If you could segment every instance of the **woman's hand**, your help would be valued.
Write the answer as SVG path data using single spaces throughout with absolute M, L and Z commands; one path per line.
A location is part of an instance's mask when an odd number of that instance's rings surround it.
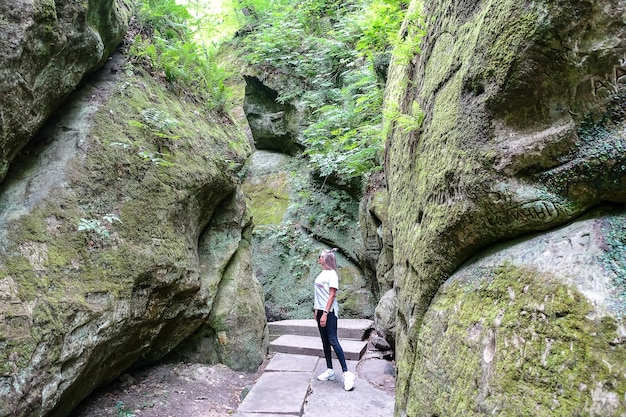
M 323 313 L 320 319 L 320 325 L 321 327 L 325 327 L 326 326 L 327 318 L 327 314 L 325 313 Z

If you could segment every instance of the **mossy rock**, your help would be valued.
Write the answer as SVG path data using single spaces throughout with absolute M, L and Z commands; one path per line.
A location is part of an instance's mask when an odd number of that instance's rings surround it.
M 65 415 L 97 386 L 115 378 L 131 366 L 151 363 L 161 358 L 202 325 L 211 312 L 210 305 L 219 292 L 219 285 L 209 286 L 200 274 L 198 237 L 206 231 L 219 241 L 221 233 L 238 233 L 239 240 L 243 240 L 245 201 L 240 195 L 240 209 L 219 211 L 240 193 L 238 173 L 251 150 L 246 136 L 226 115 L 207 112 L 200 105 L 172 94 L 164 85 L 140 73 L 118 73 L 119 78 L 112 82 L 109 70 L 103 79 L 92 78 L 91 84 L 76 93 L 41 136 L 17 161 L 7 176 L 0 199 L 3 214 L 0 229 L 3 244 L 0 259 L 0 386 L 3 400 L 0 404 L 0 416 Z M 148 121 L 156 118 L 169 121 L 166 141 Z M 264 323 L 258 322 L 258 339 L 248 341 L 247 349 L 255 344 L 262 352 Z M 232 227 L 227 230 L 216 225 L 218 215 L 229 218 Z M 226 265 L 216 265 L 213 273 L 220 279 Z M 240 257 L 249 256 L 249 246 L 242 245 Z M 259 291 L 258 304 L 262 312 L 262 298 Z
M 424 2 L 425 21 L 419 18 L 422 2 L 411 2 L 398 46 L 390 65 L 386 95 L 389 133 L 386 171 L 389 188 L 389 220 L 393 236 L 394 285 L 398 299 L 397 343 L 398 354 L 404 361 L 399 367 L 397 380 L 398 416 L 405 412 L 405 403 L 412 401 L 410 371 L 424 356 L 415 349 L 425 315 L 438 289 L 461 264 L 491 243 L 561 226 L 603 201 L 626 203 L 626 140 L 623 136 L 625 100 L 621 58 L 626 51 L 618 1 L 540 2 L 458 2 L 449 0 Z M 415 49 L 424 28 L 425 36 Z
M 3 70 L 0 83 L 0 107 L 3 115 L 0 127 L 0 180 L 4 178 L 11 161 L 80 82 L 84 76 L 100 68 L 113 51 L 120 43 L 129 25 L 132 4 L 131 0 L 111 0 L 99 2 L 87 2 L 80 0 L 69 0 L 62 2 L 47 1 L 25 2 L 3 2 L 0 6 L 0 26 L 4 35 L 0 38 L 3 46 L 0 50 L 0 66 Z
M 622 254 L 625 241 L 623 209 L 606 208 L 596 211 L 587 218 L 555 231 L 519 240 L 510 244 L 495 246 L 467 264 L 443 285 L 425 316 L 414 349 L 424 358 L 415 365 L 407 376 L 412 382 L 407 394 L 406 413 L 413 416 L 452 415 L 477 416 L 500 414 L 505 415 L 567 416 L 578 415 L 603 416 L 621 416 L 626 410 L 623 394 L 626 388 L 626 283 L 623 278 L 625 264 Z M 402 359 L 398 364 L 404 369 L 408 368 L 407 362 Z
M 616 345 L 614 341 L 619 340 L 618 325 L 624 326 L 613 317 L 589 318 L 594 307 L 580 292 L 554 278 L 529 269 L 503 264 L 496 268 L 480 271 L 481 277 L 475 281 L 456 280 L 445 286 L 435 299 L 425 318 L 416 347 L 424 357 L 411 372 L 410 400 L 407 405 L 407 414 L 415 416 L 450 415 L 476 416 L 493 415 L 531 415 L 547 417 L 582 415 L 599 416 L 621 416 L 626 410 L 623 394 L 626 388 L 626 351 L 623 340 Z

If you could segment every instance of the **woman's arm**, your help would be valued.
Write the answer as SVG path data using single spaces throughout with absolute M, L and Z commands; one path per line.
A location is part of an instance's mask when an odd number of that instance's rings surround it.
M 320 319 L 320 325 L 321 327 L 325 327 L 327 318 L 327 312 L 331 310 L 334 300 L 336 296 L 337 289 L 332 287 L 329 290 L 329 298 L 323 313 Z
M 337 289 L 332 287 L 330 288 L 329 289 L 329 298 L 326 305 L 325 311 L 329 312 L 332 308 L 334 300 L 336 296 Z

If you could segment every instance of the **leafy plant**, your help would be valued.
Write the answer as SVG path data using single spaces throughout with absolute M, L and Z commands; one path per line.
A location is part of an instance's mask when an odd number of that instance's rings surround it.
M 174 0 L 142 0 L 138 9 L 137 18 L 139 24 L 141 28 L 141 32 L 144 36 L 149 37 L 156 32 L 160 33 L 168 39 L 186 39 L 188 35 L 187 23 L 192 17 L 185 6 L 179 4 Z
M 382 0 L 373 2 L 361 22 L 362 34 L 357 44 L 357 49 L 364 52 L 367 56 L 371 58 L 373 54 L 380 53 L 386 50 L 398 41 L 398 32 L 404 18 L 404 9 L 406 5 L 404 1 L 398 0 Z
M 142 158 L 144 161 L 148 161 L 154 164 L 166 167 L 175 166 L 175 164 L 166 160 L 165 155 L 159 152 L 151 152 L 146 150 L 138 152 L 138 156 Z
M 324 177 L 335 176 L 345 183 L 349 183 L 355 180 L 358 182 L 369 173 L 378 169 L 380 156 L 382 149 L 382 137 L 381 133 L 382 121 L 380 110 L 382 103 L 382 90 L 378 87 L 375 75 L 371 67 L 362 66 L 343 74 L 346 84 L 339 92 L 339 103 L 324 106 L 312 114 L 314 120 L 302 134 L 308 146 L 307 152 L 312 168 Z
M 262 71 L 283 74 L 282 79 L 288 80 L 281 88 L 279 102 L 297 101 L 302 108 L 309 110 L 306 127 L 302 134 L 311 168 L 318 176 L 357 190 L 368 175 L 380 169 L 382 149 L 382 107 L 383 87 L 377 79 L 371 60 L 374 55 L 386 50 L 397 40 L 397 33 L 403 20 L 406 3 L 400 0 L 369 0 L 333 1 L 305 0 L 291 6 L 269 12 L 258 26 L 245 40 L 248 62 Z M 417 20 L 421 15 L 421 9 L 414 14 Z M 422 38 L 416 37 L 416 44 Z
M 78 231 L 85 231 L 94 235 L 100 240 L 102 241 L 110 238 L 110 232 L 108 227 L 99 219 L 89 219 L 81 218 L 79 224 L 77 228 Z M 118 216 L 114 214 L 105 214 L 102 218 L 106 223 L 111 224 L 117 221 L 117 222 L 122 223 Z
M 183 5 L 178 4 L 173 0 L 141 0 L 138 12 L 138 28 L 128 51 L 132 63 L 143 67 L 153 75 L 162 77 L 176 90 L 194 99 L 204 100 L 208 110 L 223 111 L 229 95 L 223 83 L 229 74 L 219 66 L 213 55 L 212 45 L 199 45 L 195 39 L 193 28 L 199 30 L 203 27 L 199 19 L 194 18 Z
M 107 214 L 103 216 L 103 220 L 107 221 L 108 223 L 112 224 L 117 221 L 117 222 L 122 223 L 122 222 L 117 215 L 113 214 Z
M 398 38 L 394 44 L 393 54 L 396 56 L 401 65 L 407 65 L 411 59 L 421 52 L 420 46 L 423 37 L 426 33 L 427 26 L 425 17 L 423 13 L 421 2 L 416 2 L 416 9 L 406 15 L 406 32 L 403 37 Z
M 101 221 L 97 219 L 86 219 L 82 218 L 78 226 L 78 231 L 84 231 L 93 232 L 102 238 L 110 238 L 110 233 L 108 229 L 102 225 Z
M 424 118 L 424 113 L 416 100 L 411 103 L 411 110 L 409 114 L 401 113 L 396 102 L 384 110 L 385 123 L 384 128 L 385 136 L 392 126 L 396 126 L 401 133 L 409 133 L 417 130 L 420 128 Z
M 135 413 L 125 408 L 125 406 L 124 402 L 120 401 L 118 401 L 115 408 L 117 413 L 117 417 L 135 417 Z
M 142 111 L 143 122 L 132 119 L 129 121 L 129 125 L 137 127 L 143 130 L 145 134 L 153 136 L 159 153 L 163 152 L 164 147 L 171 146 L 174 141 L 181 137 L 173 133 L 173 129 L 180 124 L 176 119 L 170 118 L 168 114 L 155 108 L 149 108 Z

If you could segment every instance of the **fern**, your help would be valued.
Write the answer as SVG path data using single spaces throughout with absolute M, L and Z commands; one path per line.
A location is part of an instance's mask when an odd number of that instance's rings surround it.
M 173 0 L 141 0 L 141 6 L 138 13 L 139 31 L 129 49 L 130 60 L 136 65 L 141 65 L 154 75 L 163 77 L 173 88 L 186 95 L 205 98 L 209 110 L 224 110 L 228 95 L 224 83 L 229 74 L 218 66 L 211 49 L 202 47 L 194 41 L 193 27 L 202 28 L 202 18 L 194 19 L 184 6 L 178 4 Z
M 406 2 L 401 0 L 360 0 L 338 1 L 303 0 L 292 6 L 270 11 L 257 27 L 245 40 L 248 62 L 262 71 L 282 74 L 290 82 L 281 88 L 279 102 L 297 101 L 299 105 L 309 111 L 303 136 L 311 169 L 318 175 L 351 187 L 358 185 L 371 173 L 380 169 L 383 139 L 382 128 L 382 103 L 383 89 L 376 77 L 371 62 L 373 56 L 386 50 L 395 42 L 405 13 Z M 422 15 L 415 13 L 415 19 Z

